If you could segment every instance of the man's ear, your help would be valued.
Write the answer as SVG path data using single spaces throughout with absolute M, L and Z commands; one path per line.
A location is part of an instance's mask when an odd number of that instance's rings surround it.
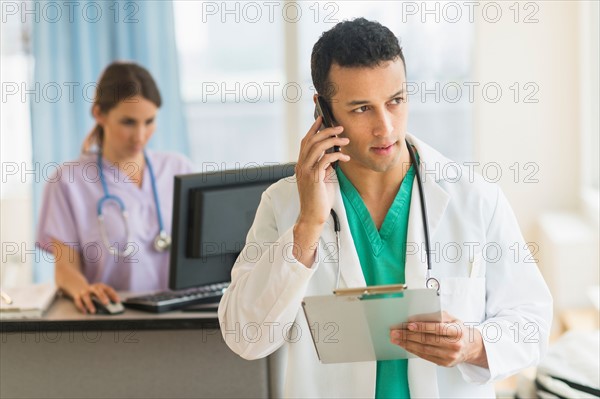
M 317 99 L 319 96 L 318 92 L 317 94 L 316 92 L 313 96 L 313 101 L 316 106 L 317 100 Z

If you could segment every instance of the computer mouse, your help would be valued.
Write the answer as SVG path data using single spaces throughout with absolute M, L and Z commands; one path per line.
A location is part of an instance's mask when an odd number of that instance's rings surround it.
M 124 306 L 119 302 L 114 302 L 110 301 L 108 305 L 104 305 L 97 297 L 93 296 L 91 298 L 94 305 L 96 309 L 96 314 L 115 315 L 120 314 L 124 312 Z

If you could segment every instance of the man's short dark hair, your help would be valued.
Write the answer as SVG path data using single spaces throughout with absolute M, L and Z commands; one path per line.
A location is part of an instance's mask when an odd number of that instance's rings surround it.
M 328 31 L 323 33 L 314 46 L 311 57 L 311 71 L 313 84 L 317 92 L 328 100 L 335 94 L 335 89 L 328 80 L 328 76 L 332 63 L 344 67 L 375 67 L 386 61 L 393 61 L 399 57 L 402 61 L 406 72 L 406 66 L 403 53 L 396 36 L 386 27 L 374 21 L 370 21 L 363 18 L 358 18 L 353 20 L 341 22 Z

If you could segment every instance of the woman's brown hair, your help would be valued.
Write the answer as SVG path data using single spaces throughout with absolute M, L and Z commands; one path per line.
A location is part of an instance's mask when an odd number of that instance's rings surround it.
M 126 62 L 113 62 L 105 69 L 100 77 L 96 90 L 92 110 L 95 106 L 99 106 L 101 112 L 106 113 L 116 106 L 122 101 L 139 95 L 160 107 L 162 102 L 159 90 L 154 80 L 149 72 L 144 68 L 134 63 Z M 103 128 L 97 123 L 85 139 L 82 148 L 82 152 L 89 152 L 95 144 L 100 149 L 103 143 L 104 133 Z

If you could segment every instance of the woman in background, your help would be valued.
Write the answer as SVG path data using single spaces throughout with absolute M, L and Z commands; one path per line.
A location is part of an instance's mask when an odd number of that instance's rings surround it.
M 95 313 L 92 295 L 104 304 L 120 301 L 116 291 L 140 292 L 166 289 L 168 285 L 168 273 L 174 175 L 192 173 L 192 165 L 184 156 L 173 153 L 148 151 L 144 148 L 155 131 L 157 111 L 161 104 L 161 97 L 155 81 L 147 70 L 134 63 L 115 62 L 109 65 L 100 77 L 92 110 L 96 125 L 85 140 L 81 156 L 75 161 L 62 164 L 60 173 L 45 186 L 37 233 L 37 245 L 53 253 L 55 260 L 55 278 L 57 286 L 73 299 L 75 306 L 83 313 Z

